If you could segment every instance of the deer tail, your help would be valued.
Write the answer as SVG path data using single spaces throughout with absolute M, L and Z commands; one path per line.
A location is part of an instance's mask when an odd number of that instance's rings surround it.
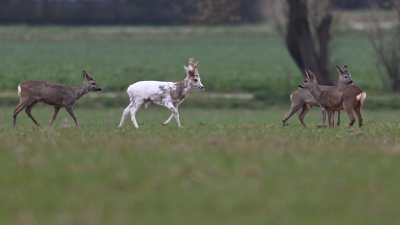
M 19 84 L 18 87 L 18 96 L 21 96 L 21 88 Z
M 134 104 L 135 102 L 134 87 L 133 89 L 132 85 L 128 87 L 127 92 L 131 102 Z
M 366 99 L 366 94 L 367 93 L 364 92 L 360 93 L 358 96 L 357 94 L 357 98 L 356 96 L 357 100 L 359 100 L 362 106 L 364 100 Z

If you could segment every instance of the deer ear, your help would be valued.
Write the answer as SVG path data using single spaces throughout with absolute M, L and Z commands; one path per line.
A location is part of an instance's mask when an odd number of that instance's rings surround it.
M 194 70 L 189 70 L 188 76 L 190 77 L 194 77 L 195 75 L 194 76 L 195 72 Z
M 315 78 L 315 76 L 310 70 L 306 69 L 305 70 L 305 71 L 307 75 L 307 77 L 311 79 L 312 80 L 316 79 Z
M 91 79 L 90 75 L 84 70 L 82 71 L 83 75 L 84 79 L 85 77 L 85 82 L 86 82 L 90 81 L 88 80 Z
M 190 71 L 188 67 L 184 66 L 183 66 L 186 74 L 187 74 L 188 77 L 190 73 L 189 74 Z
M 336 67 L 338 71 L 340 76 L 346 73 L 339 67 L 337 65 Z
M 349 72 L 347 65 L 346 64 L 343 68 L 345 74 L 350 75 Z

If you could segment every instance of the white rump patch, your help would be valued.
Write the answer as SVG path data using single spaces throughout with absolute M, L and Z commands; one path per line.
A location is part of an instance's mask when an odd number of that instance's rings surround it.
M 20 96 L 21 90 L 21 88 L 19 84 L 18 86 L 18 96 Z
M 356 96 L 357 100 L 360 100 L 362 97 L 363 100 L 366 99 L 366 93 L 364 92 L 362 93 L 358 95 L 357 94 L 357 98 Z
M 292 95 L 290 95 L 290 100 L 292 100 Z

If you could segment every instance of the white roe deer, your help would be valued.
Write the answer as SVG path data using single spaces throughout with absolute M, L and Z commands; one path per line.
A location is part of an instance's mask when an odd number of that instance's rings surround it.
M 327 90 L 322 90 L 319 88 L 317 80 L 315 76 L 311 71 L 306 69 L 305 71 L 307 75 L 306 79 L 298 87 L 309 90 L 314 98 L 322 108 L 326 110 L 328 114 L 328 118 L 329 126 L 334 126 L 333 121 L 334 112 L 340 110 L 345 109 L 347 113 L 350 118 L 350 126 L 354 125 L 355 119 L 353 111 L 355 111 L 359 121 L 359 127 L 361 127 L 363 120 L 361 112 L 361 108 L 364 101 L 366 97 L 366 93 L 359 87 L 355 85 L 349 85 L 335 88 Z
M 172 115 L 163 124 L 163 126 L 167 125 L 174 116 L 178 125 L 180 128 L 181 126 L 179 118 L 178 107 L 193 88 L 197 88 L 201 90 L 205 90 L 200 80 L 200 76 L 197 69 L 199 64 L 198 62 L 194 63 L 193 58 L 190 58 L 188 67 L 184 66 L 184 69 L 187 75 L 185 79 L 179 82 L 172 82 L 144 81 L 136 82 L 128 87 L 127 92 L 130 98 L 130 103 L 123 113 L 119 126 L 120 128 L 124 123 L 126 118 L 130 113 L 133 124 L 137 129 L 139 127 L 137 123 L 135 115 L 143 104 L 147 107 L 151 102 L 166 107 L 172 111 Z
M 298 117 L 303 126 L 306 127 L 304 120 L 304 118 L 312 106 L 319 106 L 318 102 L 314 99 L 312 95 L 308 90 L 302 89 L 297 89 L 290 97 L 292 103 L 290 111 L 286 114 L 283 120 L 282 127 L 283 127 L 288 119 L 301 108 L 303 108 L 299 116 Z M 339 73 L 339 78 L 338 87 L 353 84 L 353 80 L 351 78 L 351 74 L 350 74 L 347 66 L 345 64 L 343 70 L 337 66 L 336 67 Z M 327 86 L 319 85 L 320 90 L 327 90 L 335 88 L 335 86 Z M 323 108 L 322 110 L 323 122 L 323 127 L 325 124 L 326 112 Z M 338 121 L 337 125 L 341 124 L 340 123 L 340 111 L 338 111 Z
M 78 87 L 71 87 L 66 85 L 55 83 L 50 82 L 33 80 L 34 81 L 29 81 L 19 84 L 18 89 L 18 94 L 20 98 L 20 102 L 18 106 L 14 109 L 13 118 L 13 126 L 17 126 L 16 125 L 17 114 L 25 108 L 27 109 L 25 111 L 32 120 L 37 126 L 41 126 L 34 118 L 31 113 L 32 108 L 39 102 L 54 106 L 54 111 L 52 120 L 49 126 L 51 126 L 56 118 L 59 111 L 62 107 L 65 107 L 66 111 L 71 115 L 75 122 L 77 126 L 79 126 L 76 117 L 72 108 L 75 102 L 90 91 L 101 91 L 101 88 L 97 84 L 95 80 L 84 70 L 83 72 L 83 76 L 86 80 Z

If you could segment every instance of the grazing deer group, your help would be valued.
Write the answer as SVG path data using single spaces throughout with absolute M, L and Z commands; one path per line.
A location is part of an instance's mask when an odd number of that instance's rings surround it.
M 355 119 L 353 111 L 355 111 L 359 121 L 359 126 L 362 126 L 363 119 L 361 113 L 361 107 L 367 94 L 359 87 L 353 84 L 348 68 L 344 66 L 343 70 L 337 66 L 339 74 L 339 82 L 337 87 L 331 86 L 323 86 L 319 85 L 315 76 L 312 72 L 306 69 L 306 78 L 299 86 L 301 89 L 296 90 L 290 97 L 292 102 L 291 108 L 283 120 L 282 126 L 284 126 L 287 120 L 302 107 L 303 109 L 299 116 L 301 123 L 305 127 L 304 117 L 312 106 L 319 106 L 323 111 L 323 126 L 325 122 L 326 112 L 328 115 L 329 126 L 334 126 L 334 115 L 337 110 L 338 114 L 338 126 L 340 123 L 340 117 L 339 110 L 345 109 L 350 118 L 350 126 L 354 125 Z M 204 90 L 198 70 L 199 63 L 190 58 L 188 67 L 184 66 L 184 70 L 186 74 L 186 78 L 178 82 L 142 81 L 134 83 L 128 87 L 127 92 L 130 98 L 130 104 L 123 112 L 119 127 L 123 125 L 126 118 L 129 114 L 135 127 L 139 128 L 136 118 L 136 114 L 143 104 L 147 107 L 151 102 L 168 108 L 172 112 L 171 116 L 161 125 L 166 126 L 174 116 L 179 127 L 181 127 L 179 116 L 178 108 L 192 89 L 197 89 Z M 43 81 L 29 81 L 22 83 L 18 86 L 18 94 L 20 98 L 20 102 L 14 110 L 13 119 L 13 126 L 16 126 L 16 121 L 18 113 L 24 109 L 27 114 L 37 126 L 41 126 L 32 115 L 31 110 L 39 102 L 54 106 L 54 111 L 50 126 L 52 126 L 60 109 L 64 107 L 74 120 L 76 125 L 79 126 L 76 117 L 72 108 L 75 102 L 86 94 L 91 91 L 101 91 L 101 89 L 93 78 L 84 70 L 82 76 L 86 79 L 79 87 L 72 87 L 61 84 Z
M 329 127 L 334 126 L 334 117 L 335 111 L 345 110 L 350 118 L 350 126 L 353 126 L 355 119 L 353 112 L 353 110 L 355 111 L 359 121 L 359 127 L 361 127 L 363 120 L 361 112 L 361 108 L 364 101 L 366 97 L 366 93 L 359 87 L 355 85 L 349 85 L 323 90 L 319 87 L 317 80 L 315 76 L 311 71 L 306 69 L 305 71 L 307 76 L 305 80 L 299 85 L 300 88 L 308 90 L 316 101 L 320 107 L 327 111 L 328 117 Z
M 303 89 L 297 89 L 290 97 L 292 103 L 290 111 L 288 112 L 283 120 L 282 127 L 283 127 L 288 119 L 301 108 L 303 109 L 298 117 L 304 127 L 306 127 L 304 120 L 304 118 L 312 106 L 320 106 L 318 102 L 314 98 L 310 91 Z M 353 84 L 353 81 L 349 72 L 347 65 L 345 65 L 343 69 L 337 66 L 336 67 L 339 73 L 339 78 L 338 87 L 341 87 L 347 85 Z M 318 86 L 322 91 L 329 90 L 335 88 L 335 86 L 327 86 L 320 85 Z M 321 107 L 322 111 L 323 121 L 322 120 L 323 126 L 325 125 L 326 113 L 325 108 Z M 340 111 L 338 111 L 338 121 L 337 125 L 340 125 Z

